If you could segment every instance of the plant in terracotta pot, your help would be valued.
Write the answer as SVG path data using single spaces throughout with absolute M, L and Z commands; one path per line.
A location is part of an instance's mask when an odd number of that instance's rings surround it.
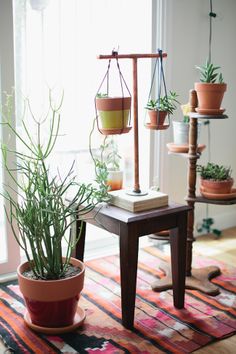
M 26 100 L 25 115 L 21 122 L 21 131 L 15 128 L 13 121 L 13 96 L 7 96 L 6 106 L 2 108 L 2 122 L 3 128 L 8 130 L 10 134 L 16 138 L 18 150 L 13 152 L 8 145 L 1 145 L 4 166 L 12 183 L 12 186 L 6 186 L 4 194 L 8 207 L 6 211 L 7 218 L 18 245 L 23 249 L 27 261 L 21 264 L 17 270 L 19 286 L 24 298 L 27 310 L 25 317 L 26 323 L 32 328 L 43 332 L 50 329 L 58 330 L 67 329 L 80 324 L 84 317 L 84 311 L 78 307 L 78 302 L 83 285 L 85 268 L 82 262 L 72 257 L 72 252 L 78 240 L 73 238 L 71 228 L 74 221 L 92 211 L 96 204 L 102 201 L 103 195 L 99 194 L 100 191 L 90 185 L 78 184 L 73 175 L 73 167 L 63 176 L 58 172 L 53 173 L 50 168 L 49 161 L 50 156 L 59 136 L 60 114 L 61 102 L 56 108 L 53 104 L 50 93 L 49 109 L 46 119 L 37 121 L 33 114 L 28 100 Z M 17 161 L 16 167 L 9 164 L 9 154 L 15 154 Z M 27 118 L 33 118 L 33 129 L 28 129 Z M 74 193 L 71 201 L 66 200 L 70 190 Z M 42 135 L 43 128 L 47 133 L 47 137 Z
M 232 177 L 232 171 L 231 167 L 228 167 L 209 162 L 205 165 L 207 166 L 197 165 L 197 171 L 200 175 L 201 179 L 200 180 L 200 190 L 202 194 L 206 193 L 216 195 L 223 194 L 227 194 L 231 193 L 234 181 Z
M 150 99 L 145 107 L 148 111 L 149 116 L 151 125 L 156 126 L 160 126 L 164 125 L 164 124 L 167 114 L 172 115 L 177 108 L 177 104 L 179 103 L 177 99 L 178 96 L 176 92 L 170 91 L 168 95 L 162 96 L 155 100 Z
M 129 128 L 129 119 L 131 104 L 131 96 L 123 97 L 111 97 L 107 95 L 109 94 L 97 93 L 95 100 L 95 104 L 101 123 L 101 128 L 102 132 L 107 132 L 111 134 L 116 134 L 120 132 L 126 132 Z
M 227 84 L 224 82 L 223 78 L 222 73 L 217 72 L 220 68 L 219 66 L 215 66 L 211 62 L 207 60 L 205 65 L 195 67 L 200 71 L 200 82 L 195 83 L 195 89 L 197 94 L 198 104 L 196 111 L 201 114 L 215 115 L 216 114 L 223 114 L 224 110 L 221 106 L 224 94 L 227 88 Z

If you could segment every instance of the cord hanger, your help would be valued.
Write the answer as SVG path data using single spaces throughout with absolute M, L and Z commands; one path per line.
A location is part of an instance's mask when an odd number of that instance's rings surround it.
M 215 18 L 217 16 L 216 13 L 213 12 L 212 0 L 210 0 L 210 4 L 209 21 L 209 47 L 208 62 L 211 62 L 211 54 L 212 38 L 212 18 Z

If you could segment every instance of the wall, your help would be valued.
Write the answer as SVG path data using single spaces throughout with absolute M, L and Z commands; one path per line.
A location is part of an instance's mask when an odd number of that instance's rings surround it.
M 168 54 L 167 64 L 168 86 L 179 93 L 181 103 L 188 103 L 188 91 L 193 88 L 194 82 L 198 80 L 198 74 L 194 66 L 205 63 L 208 53 L 209 27 L 209 0 L 167 0 L 166 5 L 166 45 L 164 49 Z M 236 49 L 235 45 L 236 25 L 235 17 L 236 11 L 236 0 L 213 0 L 213 10 L 218 16 L 212 20 L 213 29 L 212 38 L 212 60 L 214 64 L 221 66 L 223 76 L 228 85 L 223 104 L 229 119 L 217 121 L 213 120 L 210 125 L 211 142 L 210 149 L 212 162 L 232 166 L 233 176 L 236 182 L 236 159 L 235 155 L 236 147 L 236 121 L 234 104 L 236 88 L 236 68 L 235 63 Z M 162 183 L 162 189 L 168 191 L 170 199 L 182 203 L 187 193 L 187 171 L 188 161 L 182 157 L 169 155 L 166 148 L 164 169 L 166 178 Z M 209 205 L 209 215 L 215 219 L 215 226 L 221 229 L 236 225 L 236 206 L 215 206 Z M 203 152 L 199 163 L 204 164 L 208 161 L 209 151 L 208 128 L 204 126 L 201 132 L 200 142 L 207 144 L 207 149 Z M 196 223 L 206 216 L 206 205 L 198 203 L 196 207 L 195 219 Z M 165 142 L 173 141 L 172 128 L 163 133 Z M 181 119 L 181 109 L 175 114 L 174 119 Z

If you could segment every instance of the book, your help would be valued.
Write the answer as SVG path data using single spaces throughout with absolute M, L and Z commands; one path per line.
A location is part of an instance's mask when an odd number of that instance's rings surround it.
M 147 194 L 148 195 L 134 195 L 130 195 L 124 190 L 115 190 L 117 191 L 112 191 L 108 193 L 111 195 L 111 199 L 110 203 L 116 206 L 127 210 L 132 212 L 136 212 L 148 210 L 166 206 L 168 205 L 168 195 L 164 193 L 157 191 L 149 190 Z

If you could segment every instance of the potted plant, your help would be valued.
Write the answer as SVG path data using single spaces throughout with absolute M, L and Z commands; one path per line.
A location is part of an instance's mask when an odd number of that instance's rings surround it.
M 118 190 L 122 189 L 123 181 L 123 172 L 120 168 L 120 164 L 121 156 L 119 155 L 117 142 L 115 140 L 113 136 L 106 136 L 104 140 L 103 146 L 101 148 L 103 149 L 105 157 L 105 162 L 108 170 L 107 183 L 109 187 L 109 191 Z
M 98 113 L 101 123 L 101 129 L 102 133 L 107 134 L 115 134 L 128 132 L 130 130 L 129 123 L 129 119 L 131 104 L 131 96 L 125 97 L 111 97 L 106 94 L 98 93 L 96 96 L 95 103 L 96 109 Z
M 223 114 L 224 110 L 221 106 L 224 94 L 227 88 L 227 86 L 223 79 L 222 73 L 216 72 L 221 68 L 218 66 L 214 66 L 211 62 L 207 60 L 205 65 L 195 67 L 200 71 L 200 82 L 195 83 L 195 89 L 197 94 L 198 104 L 196 111 L 201 114 L 213 115 L 218 114 Z
M 189 118 L 190 108 L 190 104 L 188 103 L 180 106 L 183 114 L 183 119 L 180 121 L 173 120 L 173 136 L 174 144 L 179 145 L 189 145 L 189 124 L 190 120 Z M 199 139 L 200 132 L 201 122 L 198 121 L 198 137 Z
M 215 195 L 226 194 L 230 194 L 232 190 L 234 179 L 231 177 L 232 171 L 231 167 L 228 167 L 209 162 L 208 162 L 206 166 L 198 165 L 196 170 L 200 175 L 201 179 L 200 180 L 200 190 L 202 194 L 206 193 Z
M 163 126 L 166 118 L 167 114 L 172 115 L 177 108 L 176 104 L 178 104 L 179 103 L 177 99 L 178 95 L 177 96 L 176 92 L 171 91 L 170 90 L 169 95 L 162 96 L 155 100 L 150 99 L 147 103 L 146 107 L 145 107 L 148 111 L 151 126 Z
M 85 216 L 88 212 L 92 211 L 96 204 L 103 200 L 100 191 L 90 185 L 78 184 L 73 175 L 73 165 L 64 178 L 60 173 L 52 174 L 48 160 L 59 136 L 60 113 L 61 102 L 57 107 L 53 106 L 50 92 L 50 101 L 48 114 L 46 119 L 39 121 L 33 115 L 28 101 L 26 101 L 26 115 L 32 115 L 34 125 L 31 132 L 28 128 L 24 118 L 22 122 L 22 132 L 16 129 L 12 121 L 13 107 L 12 103 L 13 97 L 8 96 L 6 106 L 2 114 L 2 125 L 16 138 L 17 146 L 21 144 L 22 150 L 13 151 L 6 145 L 1 145 L 4 166 L 13 184 L 11 187 L 6 186 L 4 196 L 9 206 L 6 214 L 16 240 L 25 253 L 26 261 L 17 268 L 19 286 L 24 298 L 27 310 L 25 320 L 29 326 L 42 332 L 52 330 L 68 330 L 74 326 L 78 326 L 84 318 L 84 313 L 81 308 L 78 313 L 78 302 L 83 285 L 85 268 L 83 263 L 72 257 L 72 251 L 78 240 L 73 238 L 71 231 L 72 224 L 81 215 Z M 10 167 L 8 160 L 9 154 L 15 154 L 17 158 L 17 167 Z M 43 140 L 41 132 L 44 126 L 48 132 L 47 139 Z M 74 193 L 71 201 L 65 200 L 70 190 Z M 63 252 L 63 241 L 65 245 L 65 252 Z M 14 175 L 17 170 L 17 177 Z

